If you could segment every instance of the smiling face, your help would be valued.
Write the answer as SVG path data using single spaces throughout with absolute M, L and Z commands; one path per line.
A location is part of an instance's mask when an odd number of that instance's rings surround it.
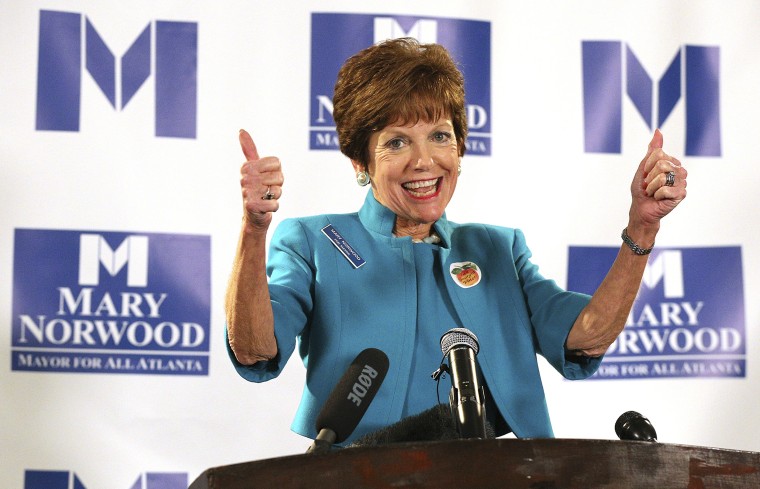
M 396 214 L 395 236 L 410 236 L 420 239 L 429 236 L 432 224 L 442 216 L 455 190 L 458 175 L 459 151 L 452 121 L 447 117 L 442 117 L 434 122 L 419 121 L 413 124 L 391 124 L 372 134 L 369 143 L 369 161 L 367 167 L 375 199 Z M 352 161 L 357 172 L 365 169 L 358 161 Z

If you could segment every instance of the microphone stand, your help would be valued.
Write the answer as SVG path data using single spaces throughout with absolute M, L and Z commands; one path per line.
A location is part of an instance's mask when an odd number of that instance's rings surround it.
M 313 442 L 308 448 L 306 453 L 317 453 L 330 451 L 335 441 L 337 436 L 335 432 L 327 428 L 323 428 L 319 433 Z

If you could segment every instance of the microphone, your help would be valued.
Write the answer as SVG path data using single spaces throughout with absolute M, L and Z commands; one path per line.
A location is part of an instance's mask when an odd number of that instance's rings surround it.
M 485 391 L 478 381 L 475 357 L 479 351 L 479 347 L 476 335 L 465 328 L 454 328 L 445 333 L 441 338 L 440 345 L 444 356 L 448 356 L 452 385 L 449 398 L 451 408 L 460 438 L 486 438 L 485 415 Z
M 351 446 L 377 446 L 391 443 L 429 441 L 450 440 L 458 439 L 459 437 L 449 406 L 441 403 L 418 414 L 404 418 L 393 424 L 379 430 L 364 435 L 352 443 Z
M 350 447 L 367 446 L 378 446 L 395 443 L 455 440 L 460 438 L 450 407 L 445 404 L 438 404 L 420 413 L 404 418 L 397 422 L 384 428 L 367 434 L 352 442 Z M 495 438 L 495 433 L 490 423 L 486 422 L 486 430 L 487 438 L 491 439 Z
M 380 387 L 387 373 L 389 366 L 389 361 L 386 353 L 374 348 L 369 348 L 362 351 L 354 360 L 333 389 L 317 417 L 315 426 L 318 434 L 312 445 L 308 448 L 307 453 L 329 450 L 334 443 L 339 443 L 347 439 L 357 426 Z
M 620 440 L 626 440 L 656 442 L 657 436 L 655 429 L 648 419 L 637 412 L 633 411 L 629 411 L 622 414 L 617 420 L 615 424 L 615 431 Z

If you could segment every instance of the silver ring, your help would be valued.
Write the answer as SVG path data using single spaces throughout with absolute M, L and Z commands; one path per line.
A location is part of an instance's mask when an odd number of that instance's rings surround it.
M 274 199 L 274 195 L 271 191 L 271 186 L 267 186 L 267 190 L 265 194 L 262 196 L 262 200 L 270 200 Z
M 664 185 L 670 187 L 674 186 L 675 180 L 675 172 L 673 171 L 669 171 L 671 172 L 666 173 L 666 180 Z

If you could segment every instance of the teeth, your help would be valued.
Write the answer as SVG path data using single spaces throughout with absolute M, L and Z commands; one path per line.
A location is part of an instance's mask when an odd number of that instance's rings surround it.
M 403 184 L 403 187 L 410 190 L 424 187 L 428 187 L 436 185 L 438 179 L 430 179 L 432 180 L 419 181 L 411 182 Z
M 435 179 L 425 180 L 421 181 L 409 182 L 401 185 L 413 196 L 419 198 L 425 197 L 433 195 L 437 192 L 437 186 L 439 179 Z M 427 189 L 423 191 L 418 191 L 418 189 Z

